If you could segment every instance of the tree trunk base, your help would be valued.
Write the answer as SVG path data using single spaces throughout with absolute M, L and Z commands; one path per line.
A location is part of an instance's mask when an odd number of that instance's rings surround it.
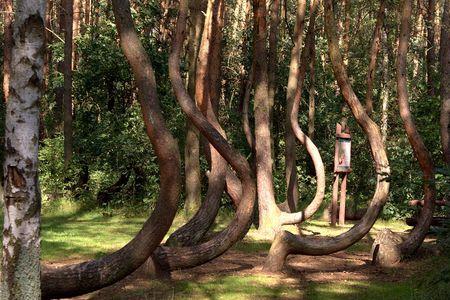
M 400 245 L 403 241 L 403 238 L 399 235 L 393 232 L 389 229 L 385 228 L 378 233 L 376 237 L 372 246 L 371 254 L 372 260 L 372 264 L 383 267 L 394 267 L 400 263 L 402 257 L 401 252 Z
M 285 235 L 283 231 L 282 233 L 277 234 L 273 242 L 266 260 L 262 270 L 265 272 L 274 273 L 278 273 L 284 271 L 286 267 L 285 262 L 287 257 L 289 253 L 289 244 L 284 240 Z
M 139 272 L 150 279 L 169 280 L 171 280 L 171 271 L 161 266 L 153 257 L 154 256 L 150 256 L 146 261 L 138 270 L 138 272 Z

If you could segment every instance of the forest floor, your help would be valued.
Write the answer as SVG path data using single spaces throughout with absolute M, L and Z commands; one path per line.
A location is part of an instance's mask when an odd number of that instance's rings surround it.
M 450 265 L 450 259 L 442 256 L 437 256 L 428 250 L 392 269 L 383 269 L 370 265 L 370 248 L 377 231 L 386 226 L 397 232 L 405 232 L 410 228 L 401 221 L 378 221 L 370 233 L 362 240 L 346 250 L 331 255 L 315 257 L 298 255 L 288 257 L 288 271 L 279 275 L 262 273 L 261 268 L 270 247 L 270 243 L 259 237 L 257 231 L 252 228 L 246 238 L 220 257 L 204 265 L 191 269 L 172 272 L 170 280 L 151 280 L 139 271 L 110 287 L 74 299 L 245 299 L 415 299 L 450 299 L 449 295 L 450 285 L 446 283 L 431 287 L 426 283 L 444 267 Z M 59 266 L 99 257 L 120 248 L 137 232 L 144 221 L 144 217 L 110 216 L 101 211 L 89 212 L 70 212 L 44 215 L 42 229 L 42 255 L 44 263 Z M 352 224 L 348 224 L 343 227 L 330 228 L 327 222 L 314 220 L 307 223 L 303 230 L 304 234 L 325 235 L 335 235 L 348 229 Z M 216 225 L 215 230 L 219 230 L 226 225 L 229 216 L 223 216 Z M 183 216 L 178 216 L 171 231 L 183 223 Z M 434 240 L 431 236 L 427 241 L 425 248 L 432 249 Z M 292 226 L 289 230 L 296 231 Z

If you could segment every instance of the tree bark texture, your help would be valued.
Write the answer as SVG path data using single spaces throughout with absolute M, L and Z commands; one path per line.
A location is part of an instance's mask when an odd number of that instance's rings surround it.
M 275 204 L 275 198 L 273 182 L 273 161 L 271 153 L 270 110 L 270 104 L 268 92 L 268 74 L 266 40 L 267 36 L 266 9 L 266 4 L 264 0 L 253 0 L 254 26 L 253 56 L 254 62 L 254 86 L 255 90 L 254 101 L 255 133 L 256 168 L 259 214 L 259 230 L 269 236 L 280 230 L 278 222 L 279 209 Z
M 407 58 L 408 46 L 410 35 L 410 22 L 412 9 L 411 0 L 403 0 L 401 8 L 401 18 L 397 56 L 397 93 L 400 115 L 403 121 L 406 133 L 415 157 L 418 161 L 423 174 L 424 206 L 421 210 L 417 226 L 411 231 L 407 238 L 400 246 L 402 254 L 409 255 L 413 253 L 419 248 L 428 232 L 434 210 L 435 200 L 434 171 L 434 166 L 430 154 L 423 141 L 417 129 L 410 110 L 407 86 Z
M 9 88 L 11 72 L 11 63 L 12 49 L 13 35 L 12 31 L 13 13 L 13 4 L 12 0 L 5 0 L 1 7 L 3 11 L 4 18 L 3 19 L 4 32 L 3 33 L 4 39 L 4 43 L 3 50 L 4 48 L 3 59 L 3 91 L 4 101 L 7 102 L 9 97 Z
M 81 22 L 82 0 L 73 0 L 73 28 L 72 49 L 72 69 L 76 69 L 77 64 L 78 60 L 78 55 L 77 50 L 76 39 L 79 37 L 81 30 L 80 31 Z
M 298 82 L 298 77 L 300 62 L 300 55 L 302 47 L 306 5 L 306 0 L 298 0 L 297 6 L 296 21 L 294 31 L 294 44 L 291 52 L 286 97 L 286 107 L 285 140 L 286 146 L 285 151 L 286 171 L 285 169 L 287 193 L 286 198 L 290 208 L 294 212 L 298 199 L 298 187 L 296 161 L 296 146 L 295 135 L 292 128 L 291 121 L 291 116 L 294 104 L 294 100 Z
M 63 0 L 64 6 L 64 31 L 65 35 L 64 42 L 64 61 L 63 65 L 64 81 L 63 107 L 64 125 L 64 165 L 67 169 L 71 161 L 73 153 L 73 126 L 72 97 L 72 75 L 73 35 L 73 0 Z
M 351 9 L 351 1 L 349 0 L 343 0 L 344 4 L 344 25 L 342 38 L 343 46 L 344 57 L 343 58 L 345 66 L 346 68 L 348 65 L 349 58 L 350 42 L 350 35 L 351 15 L 350 17 Z
M 4 177 L 3 185 L 4 191 L 4 214 L 2 260 L 0 290 L 0 299 L 40 299 L 40 214 L 41 202 L 38 179 L 39 108 L 39 103 L 43 90 L 43 74 L 45 39 L 45 1 L 41 0 L 27 1 L 18 0 L 15 4 L 15 15 L 12 27 L 11 74 L 5 124 L 5 159 L 3 167 Z
M 160 194 L 154 211 L 137 235 L 127 244 L 122 248 L 115 252 L 99 259 L 59 268 L 45 268 L 42 273 L 42 294 L 44 298 L 54 298 L 69 297 L 86 293 L 96 290 L 114 283 L 130 274 L 143 264 L 159 244 L 168 230 L 176 213 L 181 181 L 180 174 L 180 160 L 178 147 L 176 142 L 166 127 L 157 99 L 155 78 L 151 63 L 135 31 L 128 0 L 113 0 L 113 7 L 121 45 L 123 51 L 133 71 L 138 89 L 138 97 L 141 106 L 146 132 L 154 148 L 160 169 Z
M 382 87 L 381 98 L 382 102 L 381 113 L 381 131 L 383 143 L 386 144 L 388 132 L 388 118 L 389 96 L 389 92 L 391 88 L 390 86 L 389 73 L 389 57 L 387 49 L 387 38 L 386 33 L 387 32 L 383 31 L 382 36 L 383 46 L 384 44 L 382 63 Z
M 427 82 L 427 86 L 428 94 L 432 97 L 436 96 L 436 83 L 435 85 L 436 77 L 436 65 L 437 61 L 436 54 L 435 36 L 436 16 L 436 0 L 428 0 L 427 13 L 425 18 L 426 34 L 426 62 Z
M 216 80 L 220 78 L 216 68 L 220 68 L 220 55 L 214 55 L 214 42 L 220 44 L 220 37 L 221 25 L 223 17 L 223 0 L 209 0 L 205 18 L 205 22 L 200 50 L 198 55 L 197 76 L 196 81 L 199 95 L 197 104 L 208 121 L 225 137 L 225 134 L 220 125 L 217 118 L 218 102 L 220 88 L 216 84 Z M 190 219 L 188 223 L 176 230 L 169 238 L 166 244 L 170 246 L 189 246 L 197 244 L 204 236 L 213 223 L 220 207 L 220 202 L 225 186 L 226 175 L 228 164 L 214 148 L 210 143 L 204 143 L 206 155 L 211 166 L 211 170 L 208 176 L 208 189 L 204 200 L 194 217 Z
M 181 107 L 191 121 L 220 154 L 232 167 L 242 182 L 242 197 L 234 219 L 230 222 L 229 226 L 210 240 L 195 246 L 187 247 L 172 248 L 163 246 L 158 248 L 153 255 L 154 261 L 164 269 L 169 270 L 191 267 L 207 262 L 222 254 L 245 234 L 249 226 L 251 219 L 255 197 L 255 184 L 249 164 L 243 156 L 231 147 L 226 140 L 203 115 L 197 107 L 187 92 L 184 86 L 180 71 L 180 54 L 185 36 L 187 17 L 187 0 L 180 0 L 179 12 L 176 30 L 169 59 L 169 73 L 173 89 L 176 97 Z
M 440 132 L 442 148 L 443 148 L 444 161 L 449 168 L 450 166 L 450 0 L 445 0 L 441 28 L 440 53 L 440 71 L 441 79 L 440 90 L 441 102 L 440 125 Z
M 369 116 L 373 113 L 373 92 L 375 75 L 377 59 L 378 55 L 381 45 L 381 33 L 384 20 L 386 5 L 385 0 L 381 0 L 379 8 L 377 15 L 376 24 L 374 29 L 371 47 L 370 54 L 370 58 L 366 80 L 366 89 L 367 87 L 365 102 L 366 106 L 366 110 Z
M 270 238 L 280 231 L 282 225 L 300 223 L 312 216 L 319 207 L 323 199 L 325 183 L 324 168 L 317 148 L 299 127 L 297 118 L 302 86 L 306 71 L 308 58 L 312 48 L 317 1 L 311 1 L 311 21 L 308 29 L 309 43 L 302 54 L 302 63 L 299 69 L 300 40 L 298 35 L 291 55 L 292 63 L 290 78 L 293 91 L 293 101 L 289 118 L 292 132 L 306 148 L 313 159 L 318 176 L 318 184 L 315 197 L 305 210 L 293 213 L 281 211 L 275 202 L 273 187 L 271 162 L 266 160 L 271 159 L 269 139 L 263 138 L 270 134 L 267 119 L 268 105 L 267 100 L 267 78 L 264 72 L 266 65 L 263 58 L 266 54 L 265 47 L 264 21 L 265 9 L 259 2 L 254 6 L 255 20 L 255 28 L 259 28 L 255 35 L 254 48 L 255 98 L 255 128 L 256 156 L 258 192 L 260 231 Z M 304 1 L 299 1 L 298 12 L 297 34 L 301 34 L 302 28 L 300 24 L 304 18 Z M 295 166 L 295 155 L 293 161 Z
M 309 89 L 309 93 L 308 116 L 308 137 L 312 140 L 314 140 L 315 128 L 315 113 L 316 109 L 315 96 L 316 92 L 315 85 L 315 65 L 316 57 L 315 42 L 315 38 L 312 42 L 312 50 L 309 65 L 309 76 L 310 82 Z
M 188 217 L 193 215 L 197 211 L 201 204 L 200 162 L 199 161 L 200 155 L 199 134 L 197 129 L 188 120 L 187 122 L 186 140 L 184 149 L 185 165 L 185 190 L 186 194 L 185 203 L 185 212 Z M 189 65 L 188 76 L 188 91 L 191 97 L 195 98 L 196 82 L 196 73 L 197 59 L 203 25 L 202 9 L 204 0 L 196 0 L 194 1 L 190 1 L 189 6 L 191 25 L 189 29 L 189 36 L 188 61 Z
M 298 115 L 301 99 L 304 81 L 307 67 L 314 50 L 315 32 L 315 24 L 317 12 L 318 0 L 313 0 L 310 4 L 310 20 L 305 41 L 305 46 L 301 54 L 300 65 L 297 76 L 297 82 L 293 105 L 290 117 L 291 127 L 295 136 L 301 144 L 305 147 L 313 162 L 317 179 L 317 185 L 315 197 L 307 207 L 303 211 L 292 213 L 281 212 L 281 224 L 293 224 L 302 222 L 311 217 L 319 208 L 323 200 L 325 192 L 325 169 L 319 150 L 309 137 L 304 134 L 298 123 Z

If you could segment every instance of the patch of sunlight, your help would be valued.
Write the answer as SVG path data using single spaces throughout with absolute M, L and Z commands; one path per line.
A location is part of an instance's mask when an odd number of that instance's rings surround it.
M 41 244 L 42 250 L 42 258 L 44 261 L 67 260 L 95 258 L 114 251 L 125 245 L 140 229 L 145 220 L 141 217 L 136 217 L 112 216 L 114 217 L 103 216 L 99 211 L 81 212 L 77 211 L 69 212 L 66 211 L 58 213 L 43 214 L 41 230 L 42 240 Z
M 254 276 L 227 276 L 216 278 L 210 280 L 198 282 L 192 281 L 181 281 L 176 283 L 175 288 L 175 299 L 191 298 L 200 299 L 272 299 L 276 298 L 291 299 L 301 299 L 304 293 L 298 288 L 280 283 L 274 278 L 267 276 Z
M 405 282 L 387 282 L 365 281 L 336 281 L 338 282 L 320 283 L 311 283 L 307 285 L 306 299 L 322 299 L 337 300 L 352 299 L 350 300 L 362 299 L 366 300 L 393 299 L 399 300 L 406 299 L 413 299 L 418 292 L 411 281 Z

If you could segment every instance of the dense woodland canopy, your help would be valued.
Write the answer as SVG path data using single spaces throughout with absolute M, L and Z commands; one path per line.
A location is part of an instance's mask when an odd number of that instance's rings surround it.
M 188 0 L 98 0 L 2 0 L 0 59 L 3 88 L 0 92 L 0 131 L 5 142 L 1 148 L 4 218 L 1 299 L 34 299 L 66 297 L 80 295 L 113 284 L 144 265 L 148 272 L 157 274 L 197 266 L 217 258 L 245 236 L 252 225 L 273 243 L 263 267 L 265 271 L 282 272 L 288 254 L 327 255 L 347 248 L 365 236 L 377 219 L 416 220 L 416 226 L 397 241 L 398 235 L 386 238 L 398 242 L 377 245 L 380 258 L 373 260 L 383 265 L 383 256 L 414 257 L 435 217 L 445 218 L 437 241 L 448 254 L 449 217 L 450 109 L 450 0 L 355 1 L 313 0 Z M 124 248 L 91 261 L 56 268 L 39 263 L 40 208 L 51 210 L 72 201 L 85 210 L 99 210 L 106 215 L 149 215 L 140 232 Z M 283 226 L 297 224 L 301 233 L 302 223 L 309 218 L 330 220 L 339 208 L 333 206 L 333 185 L 339 182 L 334 170 L 337 123 L 351 131 L 351 172 L 347 176 L 346 211 L 347 220 L 358 220 L 352 228 L 336 237 L 312 237 L 285 231 Z M 219 233 L 209 234 L 217 215 L 223 213 L 233 216 Z M 186 222 L 162 243 L 176 213 L 184 215 Z

